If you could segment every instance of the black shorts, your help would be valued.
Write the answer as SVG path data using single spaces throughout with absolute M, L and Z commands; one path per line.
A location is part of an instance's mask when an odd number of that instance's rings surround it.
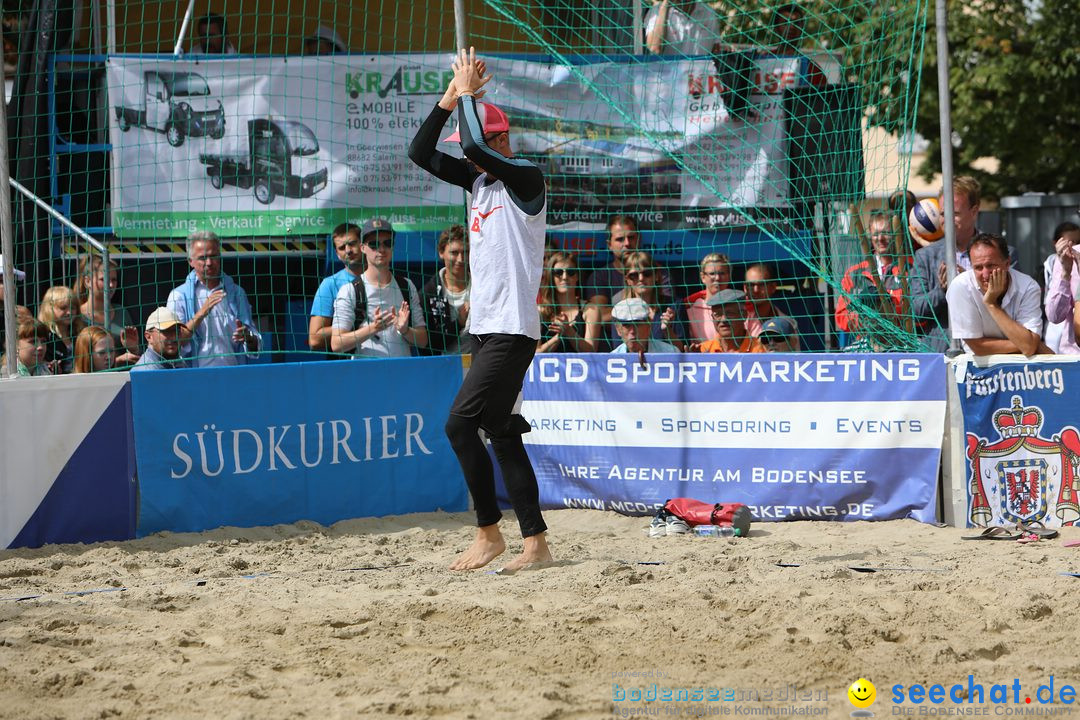
M 480 336 L 471 336 L 473 343 L 472 363 L 450 410 L 451 414 L 471 418 L 479 418 L 479 423 L 488 435 L 496 437 L 508 434 L 528 432 L 529 427 L 520 415 L 512 416 L 512 412 L 527 372 L 537 348 L 537 340 L 522 335 L 488 334 Z

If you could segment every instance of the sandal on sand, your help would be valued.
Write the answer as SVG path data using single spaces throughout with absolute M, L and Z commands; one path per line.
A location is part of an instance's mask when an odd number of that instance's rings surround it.
M 1031 534 L 1035 536 L 1039 539 L 1051 539 L 1056 538 L 1059 534 L 1058 530 L 1050 528 L 1046 528 L 1041 521 L 1033 521 L 1028 523 L 1020 522 L 1019 527 L 1023 535 Z
M 1015 534 L 1007 528 L 999 526 L 992 526 L 984 529 L 979 535 L 973 536 L 964 536 L 960 539 L 967 540 L 1017 540 L 1023 537 L 1019 534 Z

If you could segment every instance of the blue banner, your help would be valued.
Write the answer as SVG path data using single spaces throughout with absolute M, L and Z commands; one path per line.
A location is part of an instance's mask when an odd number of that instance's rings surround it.
M 126 373 L 96 373 L 91 375 L 63 376 L 0 381 L 0 547 L 35 547 L 56 543 L 90 543 L 134 538 L 135 480 L 135 454 L 131 436 L 131 397 Z
M 966 519 L 969 526 L 1014 525 L 1019 522 L 1041 522 L 1048 527 L 1079 524 L 1080 512 L 1077 496 L 1080 485 L 1080 434 L 1075 426 L 1078 416 L 1076 398 L 1080 389 L 1080 365 L 1073 361 L 1052 362 L 1002 363 L 980 368 L 969 364 L 958 378 L 960 400 L 963 412 L 968 473 Z
M 541 501 L 546 508 L 587 507 L 636 514 L 651 514 L 669 498 L 683 496 L 705 501 L 747 504 L 758 520 L 879 520 L 909 517 L 926 522 L 935 521 L 937 477 L 945 410 L 945 366 L 940 355 L 903 354 L 817 355 L 658 355 L 650 355 L 643 366 L 634 355 L 548 355 L 536 357 L 525 380 L 523 413 L 534 429 L 524 437 L 540 483 Z
M 438 510 L 459 511 L 467 508 L 467 493 L 461 473 L 443 430 L 449 407 L 461 382 L 461 360 L 457 357 L 322 362 L 131 373 L 132 399 L 140 489 L 139 536 L 159 531 L 199 531 L 224 525 L 251 526 L 311 520 L 327 525 L 341 519 Z

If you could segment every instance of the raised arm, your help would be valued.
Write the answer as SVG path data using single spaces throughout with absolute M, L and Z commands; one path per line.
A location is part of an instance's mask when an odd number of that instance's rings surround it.
M 655 8 L 656 11 L 652 18 L 647 18 L 646 23 L 646 33 L 645 44 L 647 49 L 650 53 L 658 55 L 662 54 L 662 48 L 666 31 L 667 17 L 670 10 L 669 0 L 662 0 Z
M 442 98 L 433 109 L 418 131 L 411 143 L 408 151 L 409 157 L 415 164 L 442 180 L 471 191 L 473 182 L 478 175 L 465 161 L 442 152 L 436 149 L 441 131 L 458 103 L 455 82 L 451 80 Z
M 484 74 L 485 66 L 475 58 L 475 52 L 471 47 L 467 54 L 463 49 L 452 66 L 455 74 L 454 83 L 459 101 L 458 108 L 459 130 L 463 152 L 467 158 L 490 175 L 504 183 L 519 206 L 528 214 L 535 214 L 543 207 L 545 196 L 545 185 L 543 175 L 539 168 L 529 161 L 513 157 L 506 142 L 504 153 L 493 149 L 485 139 L 482 123 L 478 112 L 477 99 L 483 95 L 483 88 L 493 77 Z
M 538 212 L 543 203 L 545 188 L 544 178 L 539 168 L 527 160 L 505 156 L 489 147 L 484 138 L 481 123 L 474 98 L 464 94 L 458 108 L 459 128 L 465 128 L 461 135 L 462 148 L 467 158 L 496 178 L 503 181 L 509 190 L 521 201 L 520 205 L 527 213 L 531 210 L 525 205 L 533 205 Z

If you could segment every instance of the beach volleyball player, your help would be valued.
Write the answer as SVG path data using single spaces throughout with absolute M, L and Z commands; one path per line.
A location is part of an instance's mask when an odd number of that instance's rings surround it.
M 496 501 L 493 465 L 477 430 L 483 428 L 491 442 L 524 539 L 523 553 L 505 566 L 508 571 L 552 560 L 545 538 L 546 527 L 540 511 L 538 484 L 520 436 L 531 428 L 525 419 L 512 411 L 541 335 L 536 303 L 542 272 L 546 223 L 546 184 L 538 166 L 512 156 L 507 115 L 496 106 L 477 101 L 491 77 L 473 49 L 462 50 L 452 64 L 454 79 L 411 143 L 409 159 L 438 178 L 471 192 L 468 221 L 471 283 L 469 329 L 474 341 L 473 361 L 450 411 L 445 431 L 457 456 L 476 508 L 478 529 L 472 545 L 449 566 L 457 571 L 484 567 L 506 549 L 498 524 L 501 514 Z M 459 129 L 443 142 L 459 142 L 466 159 L 455 158 L 436 149 L 440 131 L 456 107 Z

